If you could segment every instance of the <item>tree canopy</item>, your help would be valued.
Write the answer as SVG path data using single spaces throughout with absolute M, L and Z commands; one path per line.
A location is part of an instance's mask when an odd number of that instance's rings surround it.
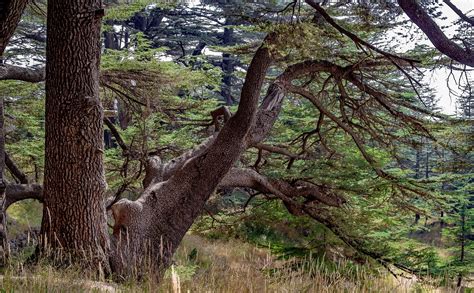
M 100 265 L 106 273 L 124 276 L 154 271 L 160 279 L 187 231 L 223 237 L 244 237 L 247 241 L 263 245 L 261 236 L 265 235 L 285 254 L 315 251 L 306 242 L 336 243 L 348 258 L 381 265 L 395 275 L 403 273 L 453 278 L 460 287 L 464 277 L 472 277 L 473 243 L 473 122 L 472 117 L 473 17 L 450 1 L 312 1 L 275 2 L 207 1 L 188 3 L 164 3 L 153 1 L 104 1 L 77 1 L 67 10 L 59 0 L 37 1 L 10 0 L 0 9 L 0 55 L 0 89 L 5 111 L 0 144 L 6 157 L 0 160 L 0 172 L 5 166 L 3 212 L 14 202 L 32 198 L 43 202 L 43 220 L 39 244 L 67 252 L 100 250 L 106 260 Z M 436 93 L 427 76 L 448 69 L 447 86 L 456 101 L 457 114 L 449 115 L 436 103 L 442 93 Z M 274 227 L 276 222 L 293 226 L 298 233 L 291 244 Z M 440 26 L 447 8 L 459 18 L 447 26 Z M 8 245 L 3 223 L 3 248 Z M 317 240 L 322 233 L 332 239 Z

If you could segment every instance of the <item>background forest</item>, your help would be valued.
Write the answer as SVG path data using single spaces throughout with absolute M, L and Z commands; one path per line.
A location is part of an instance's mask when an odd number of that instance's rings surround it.
M 106 1 L 101 33 L 100 98 L 104 109 L 103 133 L 108 209 L 122 198 L 137 200 L 147 185 L 147 169 L 153 156 L 178 164 L 203 148 L 237 110 L 242 88 L 252 58 L 264 39 L 277 59 L 265 76 L 261 110 L 272 109 L 273 116 L 252 128 L 255 138 L 216 189 L 186 235 L 160 285 L 149 279 L 125 279 L 117 283 L 104 276 L 86 275 L 75 266 L 58 267 L 46 260 L 32 263 L 43 212 L 41 198 L 34 199 L 44 180 L 45 126 L 46 0 L 30 1 L 2 57 L 0 68 L 0 95 L 4 99 L 5 174 L 8 195 L 10 184 L 28 184 L 32 195 L 24 201 L 6 200 L 10 258 L 3 270 L 0 285 L 5 292 L 91 290 L 225 292 L 388 292 L 412 290 L 430 291 L 437 289 L 471 292 L 474 287 L 474 102 L 472 64 L 453 61 L 434 47 L 394 1 L 321 1 L 313 6 L 302 2 L 217 0 L 162 2 L 147 0 Z M 472 2 L 453 20 L 444 15 L 453 8 L 451 1 L 423 0 L 420 4 L 460 46 L 473 49 L 474 38 Z M 284 98 L 271 100 L 275 87 L 284 87 Z M 447 85 L 445 92 L 432 82 L 435 74 Z M 107 210 L 110 233 L 115 225 L 111 211 Z M 456 107 L 445 106 L 449 98 Z M 306 75 L 297 76 L 298 69 Z

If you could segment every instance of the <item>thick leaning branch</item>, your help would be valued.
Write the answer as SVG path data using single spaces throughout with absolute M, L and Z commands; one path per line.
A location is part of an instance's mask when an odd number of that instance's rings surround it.
M 16 80 L 30 82 L 34 83 L 41 82 L 45 80 L 45 68 L 35 69 L 28 68 L 17 66 L 5 64 L 0 64 L 0 80 Z
M 438 50 L 452 59 L 462 64 L 474 67 L 474 52 L 473 48 L 463 48 L 447 37 L 433 19 L 428 14 L 417 2 L 416 0 L 398 0 L 399 5 L 407 15 L 424 33 Z
M 5 210 L 14 203 L 27 199 L 35 199 L 41 202 L 43 201 L 43 190 L 42 185 L 38 184 L 9 184 L 6 188 L 6 193 Z
M 283 80 L 288 75 L 281 75 L 269 88 L 266 95 L 258 109 L 256 116 L 255 122 L 245 139 L 245 144 L 246 148 L 253 146 L 257 147 L 257 145 L 267 137 L 279 115 L 284 97 L 286 93 L 282 86 Z M 156 159 L 152 160 L 154 167 L 150 166 L 148 171 L 156 174 L 156 176 L 161 178 L 158 182 L 169 178 L 178 170 L 183 167 L 187 161 L 204 153 L 213 143 L 218 134 L 214 134 L 199 145 L 167 163 L 163 166 L 156 164 Z M 146 181 L 150 182 L 151 178 Z
M 121 200 L 112 206 L 112 211 L 115 221 L 113 243 L 115 247 L 111 261 L 114 270 L 123 274 L 130 273 L 130 267 L 145 261 L 140 257 L 145 252 L 150 255 L 149 269 L 156 272 L 156 278 L 160 278 L 171 261 L 171 258 L 185 234 L 202 210 L 205 203 L 219 183 L 246 148 L 245 139 L 249 130 L 254 123 L 259 95 L 268 69 L 273 59 L 268 47 L 262 45 L 255 54 L 249 67 L 242 90 L 239 107 L 235 115 L 233 115 L 218 134 L 211 146 L 207 148 L 205 152 L 189 160 L 166 181 L 158 183 L 148 187 L 137 201 Z

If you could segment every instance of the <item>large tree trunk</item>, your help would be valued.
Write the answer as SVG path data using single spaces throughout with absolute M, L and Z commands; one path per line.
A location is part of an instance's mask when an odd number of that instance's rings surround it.
M 199 155 L 190 159 L 166 181 L 150 185 L 137 201 L 121 200 L 112 207 L 115 221 L 114 230 L 114 245 L 116 249 L 112 260 L 113 268 L 121 274 L 130 274 L 135 270 L 152 272 L 158 280 L 171 262 L 171 258 L 181 241 L 183 237 L 202 210 L 205 203 L 222 179 L 247 147 L 246 137 L 249 130 L 254 123 L 258 99 L 265 75 L 272 59 L 268 48 L 262 46 L 255 55 L 249 68 L 242 91 L 240 104 L 237 113 L 229 119 L 208 149 Z
M 97 264 L 107 265 L 107 257 L 109 246 L 103 197 L 106 187 L 103 164 L 103 142 L 102 138 L 103 124 L 103 111 L 99 98 L 100 27 L 103 13 L 100 0 L 80 0 L 72 1 L 52 0 L 48 2 L 47 20 L 48 28 L 47 32 L 46 103 L 46 130 L 44 196 L 44 204 L 40 250 L 43 253 L 53 250 L 56 257 L 61 253 Z

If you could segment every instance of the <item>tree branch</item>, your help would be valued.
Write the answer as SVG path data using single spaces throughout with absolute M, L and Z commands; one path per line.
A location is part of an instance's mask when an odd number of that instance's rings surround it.
M 43 190 L 42 185 L 36 184 L 9 184 L 6 188 L 6 195 L 5 210 L 12 204 L 19 201 L 27 199 L 35 199 L 41 202 L 43 201 Z
M 122 199 L 111 207 L 115 222 L 114 229 L 114 237 L 117 241 L 111 262 L 115 270 L 124 273 L 134 264 L 141 260 L 136 252 L 146 249 L 152 260 L 151 270 L 157 272 L 157 278 L 161 277 L 166 267 L 170 264 L 172 256 L 185 234 L 202 210 L 206 201 L 216 188 L 221 180 L 231 168 L 246 148 L 245 139 L 255 120 L 259 95 L 268 69 L 273 60 L 271 53 L 268 47 L 264 44 L 256 52 L 250 64 L 241 93 L 240 103 L 237 111 L 222 128 L 212 144 L 204 153 L 190 159 L 167 180 L 148 187 L 137 201 Z M 150 243 L 149 247 L 144 247 L 143 243 Z M 127 239 L 126 243 L 119 240 Z
M 459 63 L 474 67 L 474 51 L 470 48 L 464 49 L 454 42 L 446 37 L 446 36 L 435 22 L 422 7 L 418 4 L 416 0 L 397 0 L 399 5 L 407 15 L 425 34 L 436 48 L 441 52 Z
M 363 50 L 362 45 L 388 58 L 393 61 L 392 59 L 399 60 L 406 62 L 413 63 L 419 63 L 419 61 L 417 60 L 400 56 L 390 53 L 384 51 L 363 40 L 353 33 L 349 31 L 342 27 L 334 21 L 330 15 L 317 3 L 313 0 L 306 0 L 304 1 L 313 8 L 322 15 L 322 16 L 327 22 L 341 33 L 345 35 L 351 39 L 359 48 Z
M 474 26 L 474 18 L 470 17 L 469 17 L 465 14 L 456 6 L 449 0 L 444 0 L 445 3 L 463 20 L 467 22 L 473 26 Z
M 104 122 L 109 129 L 111 133 L 114 137 L 124 153 L 127 153 L 129 149 L 128 147 L 123 140 L 120 135 L 114 124 L 110 121 L 110 119 L 106 117 L 103 118 Z
M 5 152 L 5 163 L 7 167 L 14 177 L 18 179 L 18 181 L 22 184 L 28 184 L 28 178 L 25 173 L 21 171 L 17 165 L 12 161 L 9 155 Z
M 5 64 L 0 64 L 0 80 L 17 80 L 35 83 L 36 82 L 41 82 L 45 80 L 45 68 L 35 69 L 28 68 L 11 65 Z
M 317 97 L 310 92 L 300 87 L 292 86 L 288 89 L 292 92 L 300 95 L 306 98 L 312 102 L 316 107 L 322 113 L 329 118 L 345 131 L 346 133 L 350 135 L 353 140 L 364 158 L 371 166 L 378 175 L 383 178 L 387 178 L 387 174 L 375 165 L 375 161 L 368 153 L 365 149 L 364 143 L 357 133 L 347 124 L 342 121 L 332 113 L 324 107 Z
M 292 159 L 302 159 L 300 160 L 308 159 L 308 157 L 304 155 L 300 155 L 292 153 L 286 149 L 282 147 L 275 146 L 261 143 L 257 143 L 252 146 L 260 150 L 264 150 L 268 152 L 279 154 L 286 156 Z
M 334 207 L 341 207 L 346 201 L 343 197 L 336 194 L 327 188 L 306 182 L 302 181 L 297 181 L 292 184 L 284 180 L 277 180 L 268 178 L 251 169 L 232 168 L 221 181 L 219 184 L 219 188 L 231 187 L 247 187 L 263 193 L 271 193 L 287 203 L 294 203 L 295 199 L 299 197 L 304 197 L 306 200 L 304 204 L 308 205 L 316 203 Z

